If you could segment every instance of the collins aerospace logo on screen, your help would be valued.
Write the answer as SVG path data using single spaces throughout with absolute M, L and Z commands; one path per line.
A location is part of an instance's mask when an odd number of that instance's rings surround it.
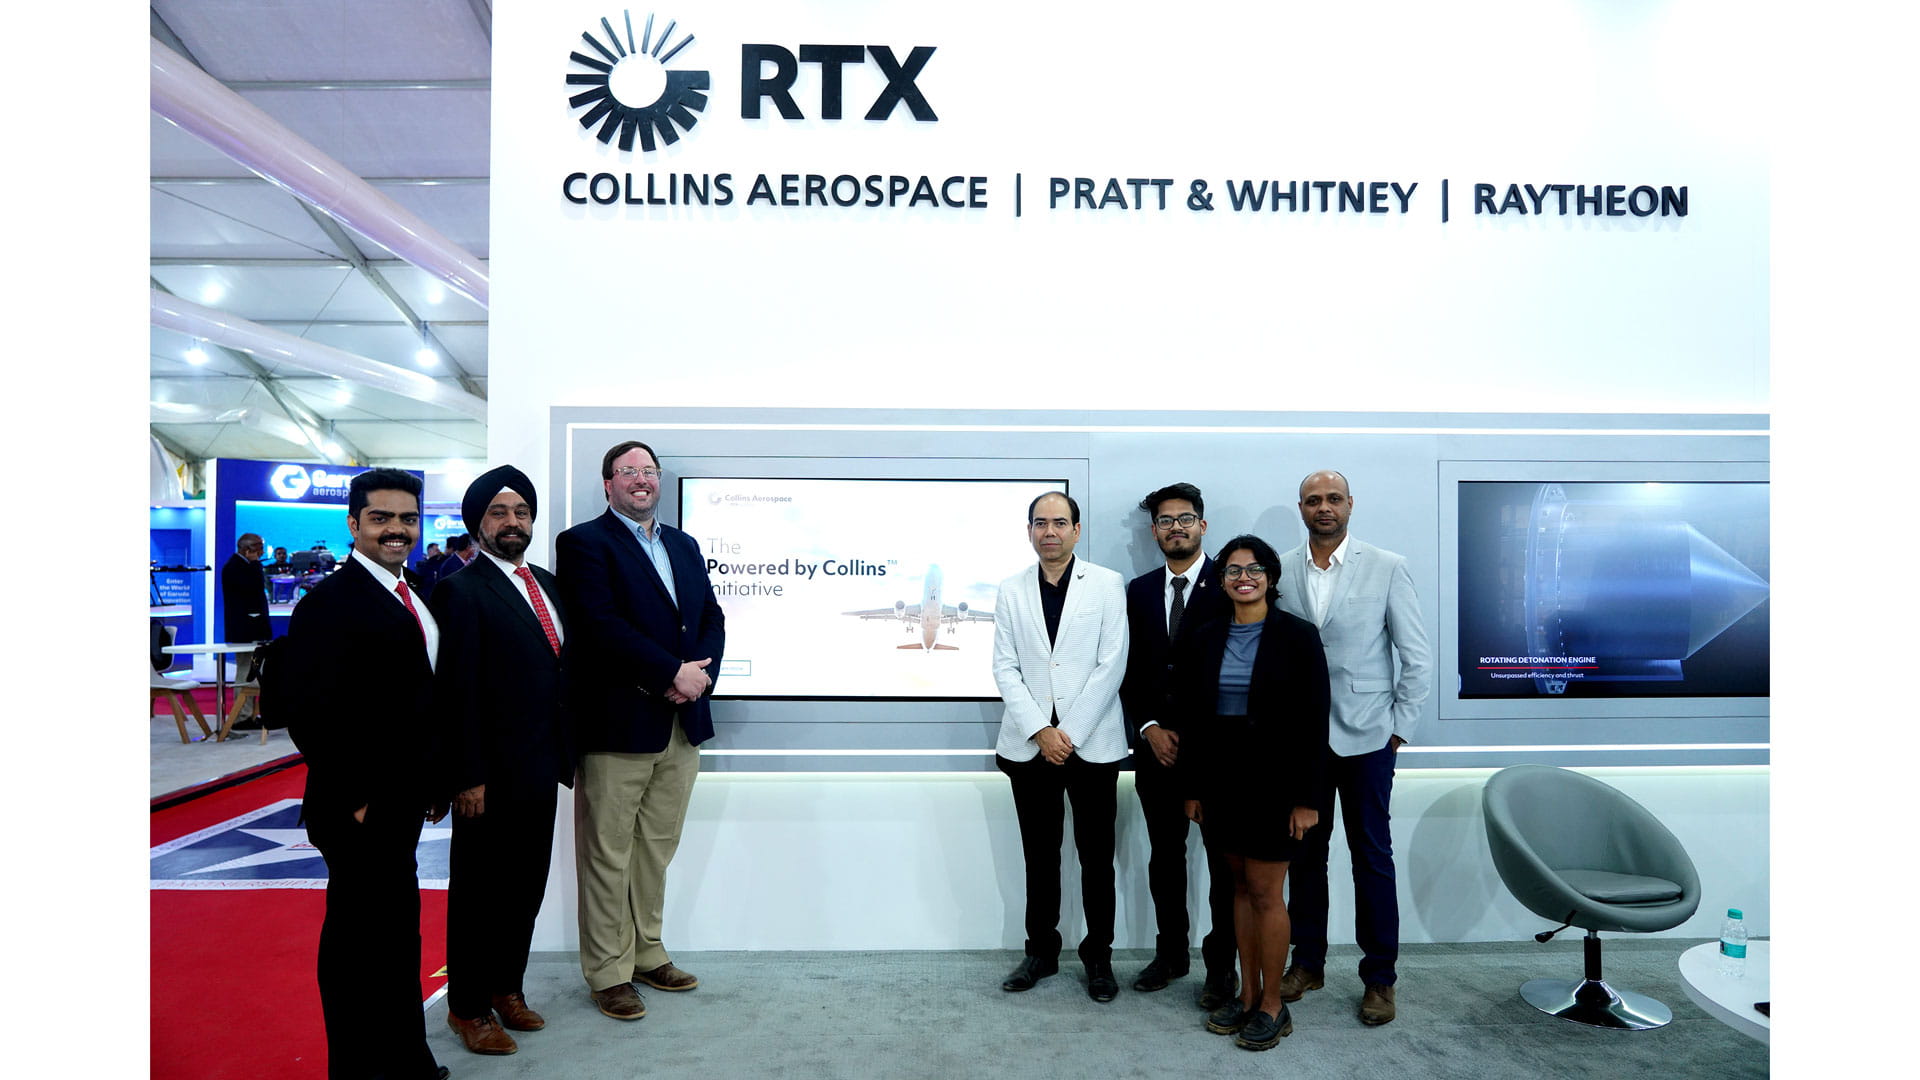
M 573 65 L 589 70 L 569 72 L 566 84 L 588 88 L 570 95 L 570 105 L 582 111 L 577 121 L 603 144 L 612 144 L 617 134 L 621 151 L 632 151 L 637 134 L 642 151 L 655 151 L 656 137 L 669 146 L 694 127 L 706 105 L 710 79 L 709 71 L 667 68 L 668 63 L 695 40 L 691 33 L 669 46 L 678 23 L 670 20 L 655 38 L 654 15 L 648 13 L 636 41 L 631 11 L 622 11 L 619 30 L 606 16 L 580 36 L 595 55 L 572 51 L 569 58 Z

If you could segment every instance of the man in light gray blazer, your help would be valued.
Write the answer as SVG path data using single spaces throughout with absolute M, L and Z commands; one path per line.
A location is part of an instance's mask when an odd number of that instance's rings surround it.
M 1395 1017 L 1394 987 L 1399 925 L 1389 815 L 1395 753 L 1409 739 L 1432 687 L 1432 654 L 1406 558 L 1349 537 L 1348 522 L 1354 502 L 1346 477 L 1327 469 L 1308 475 L 1300 485 L 1298 506 L 1308 533 L 1308 542 L 1282 555 L 1280 608 L 1318 626 L 1330 675 L 1329 767 L 1350 852 L 1355 889 L 1356 937 L 1364 953 L 1358 971 L 1365 987 L 1359 1017 L 1370 1026 L 1387 1023 Z M 1281 983 L 1283 1000 L 1293 1001 L 1323 986 L 1328 934 L 1328 858 L 1333 802 L 1319 808 L 1320 824 L 1308 833 L 1291 867 L 1289 910 L 1294 954 Z
M 1055 491 L 1036 498 L 1028 510 L 1028 534 L 1040 562 L 1001 583 L 994 611 L 993 674 L 1005 704 L 996 750 L 996 764 L 1010 779 L 1025 861 L 1026 910 L 1024 959 L 1002 984 L 1005 991 L 1024 991 L 1058 970 L 1063 793 L 1071 802 L 1087 932 L 1077 951 L 1087 972 L 1089 997 L 1110 1002 L 1119 991 L 1110 960 L 1116 907 L 1114 865 L 1117 774 L 1128 752 L 1119 692 L 1126 666 L 1128 643 L 1124 581 L 1117 572 L 1075 559 L 1073 552 L 1081 531 L 1079 506 L 1067 495 Z

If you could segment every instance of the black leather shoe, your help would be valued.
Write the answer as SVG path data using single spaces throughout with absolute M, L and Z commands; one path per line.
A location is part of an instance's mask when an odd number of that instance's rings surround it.
M 1189 972 L 1189 965 L 1183 962 L 1169 961 L 1156 956 L 1139 974 L 1132 986 L 1136 992 L 1153 992 L 1165 989 L 1171 980 L 1183 977 Z
M 1248 1007 L 1235 996 L 1208 1014 L 1204 1027 L 1210 1032 L 1223 1035 L 1235 1034 L 1240 1031 L 1255 1014 Z
M 1032 989 L 1040 979 L 1056 974 L 1058 970 L 1058 959 L 1043 960 L 1029 955 L 1024 957 L 1021 962 L 1002 983 L 1002 990 L 1010 992 L 1022 992 Z
M 1276 1017 L 1263 1012 L 1250 1012 L 1235 1040 L 1236 1045 L 1246 1050 L 1260 1051 L 1272 1048 L 1282 1038 L 1290 1035 L 1294 1028 L 1287 1005 L 1282 1004 Z
M 1119 988 L 1110 961 L 1092 961 L 1085 964 L 1088 980 L 1088 993 L 1090 998 L 1097 1002 L 1110 1002 L 1116 997 Z
M 1196 1001 L 1198 1007 L 1206 1011 L 1211 1012 L 1238 998 L 1239 982 L 1237 974 L 1231 971 L 1223 972 L 1209 972 Z

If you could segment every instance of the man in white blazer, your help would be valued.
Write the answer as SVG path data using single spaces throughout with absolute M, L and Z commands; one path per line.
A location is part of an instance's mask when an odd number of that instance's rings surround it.
M 1357 939 L 1364 953 L 1358 970 L 1364 987 L 1359 1016 L 1369 1026 L 1394 1020 L 1398 918 L 1389 813 L 1395 754 L 1412 734 L 1432 686 L 1432 654 L 1406 558 L 1349 537 L 1348 524 L 1354 502 L 1346 477 L 1327 469 L 1308 475 L 1300 485 L 1298 506 L 1308 533 L 1308 542 L 1282 555 L 1279 607 L 1318 626 L 1330 675 L 1329 767 L 1352 860 Z M 1333 802 L 1319 808 L 1320 825 L 1309 831 L 1291 867 L 1288 911 L 1292 923 L 1293 955 L 1282 982 L 1282 1000 L 1293 1001 L 1323 986 L 1328 934 L 1328 858 Z
M 1117 572 L 1076 559 L 1073 552 L 1081 531 L 1079 507 L 1069 496 L 1055 491 L 1036 498 L 1028 510 L 1028 534 L 1040 562 L 1001 583 L 995 607 L 994 677 L 1005 703 L 995 763 L 1010 778 L 1026 868 L 1025 956 L 1003 983 L 1004 991 L 1024 991 L 1058 970 L 1063 794 L 1071 801 L 1087 932 L 1077 951 L 1087 972 L 1089 997 L 1110 1002 L 1119 990 L 1111 964 L 1115 903 L 1114 861 L 1117 775 L 1128 751 L 1119 692 L 1126 666 L 1128 643 L 1124 581 Z

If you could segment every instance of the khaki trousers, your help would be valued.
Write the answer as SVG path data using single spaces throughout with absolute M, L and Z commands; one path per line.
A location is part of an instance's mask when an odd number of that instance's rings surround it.
M 670 961 L 661 941 L 665 873 L 678 845 L 699 762 L 699 753 L 676 720 L 668 746 L 659 753 L 584 753 L 574 796 L 580 954 L 583 975 L 591 990 L 603 990 L 629 981 L 636 969 L 647 972 Z

